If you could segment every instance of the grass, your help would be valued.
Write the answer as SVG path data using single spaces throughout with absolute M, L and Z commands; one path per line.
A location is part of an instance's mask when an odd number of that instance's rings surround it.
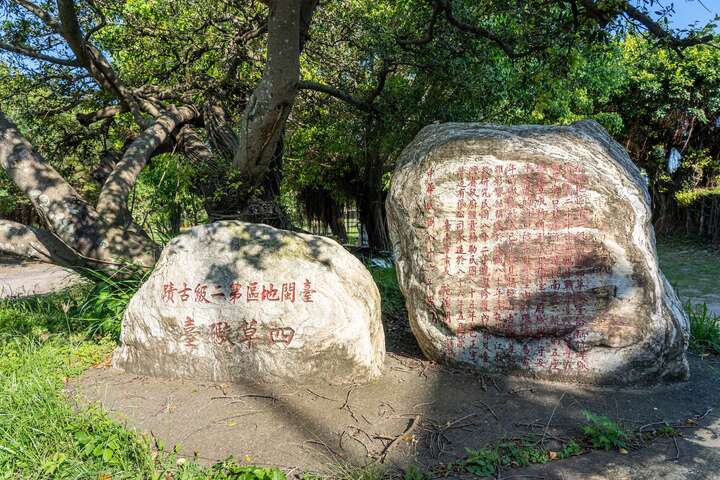
M 383 268 L 368 266 L 368 267 L 379 290 L 382 302 L 381 307 L 384 315 L 397 318 L 405 316 L 405 300 L 400 290 L 397 278 L 395 267 Z
M 670 238 L 658 240 L 657 247 L 661 269 L 675 289 L 679 296 L 684 299 L 684 306 L 690 321 L 690 349 L 702 355 L 712 353 L 720 355 L 720 317 L 708 308 L 708 302 L 715 304 L 720 303 L 720 252 L 711 249 L 700 242 L 689 239 Z
M 624 430 L 621 426 L 607 417 L 594 414 L 585 410 L 583 414 L 588 422 L 581 427 L 582 431 L 590 445 L 594 448 L 606 450 L 615 449 L 623 449 L 627 448 L 629 438 L 632 436 Z
M 709 353 L 720 355 L 720 317 L 708 311 L 707 304 L 691 305 L 693 304 L 689 301 L 684 305 L 690 321 L 690 348 L 696 352 L 702 355 Z
M 658 240 L 657 247 L 660 266 L 662 270 L 679 295 L 686 298 L 692 298 L 706 296 L 716 296 L 720 299 L 720 252 L 711 249 L 701 243 L 689 239 L 667 238 Z
M 89 294 L 98 290 L 76 289 L 61 295 L 0 302 L 0 479 L 164 479 L 185 480 L 206 479 L 281 480 L 285 475 L 278 470 L 239 465 L 231 459 L 210 467 L 203 467 L 191 460 L 178 458 L 175 448 L 167 452 L 160 443 L 126 429 L 97 408 L 77 409 L 64 389 L 67 380 L 96 365 L 106 363 L 116 343 L 111 332 L 98 328 L 95 322 L 73 314 L 73 310 L 81 313 Z

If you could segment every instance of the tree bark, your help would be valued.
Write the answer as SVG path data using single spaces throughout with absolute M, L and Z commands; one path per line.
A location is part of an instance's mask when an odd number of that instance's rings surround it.
M 99 196 L 97 204 L 97 212 L 104 217 L 104 221 L 112 226 L 131 222 L 127 206 L 127 201 L 140 173 L 155 150 L 168 139 L 177 127 L 195 117 L 197 113 L 194 109 L 187 107 L 182 107 L 178 109 L 171 107 L 164 115 L 160 117 L 140 135 L 135 139 L 125 152 L 121 161 L 117 163 L 111 174 L 107 178 Z
M 54 236 L 47 231 L 7 220 L 0 220 L 0 251 L 25 258 L 33 259 L 45 262 L 54 263 L 69 267 L 75 267 L 85 263 L 77 255 Z
M 261 180 L 267 171 L 283 129 L 297 94 L 300 75 L 300 67 L 299 56 L 306 37 L 312 15 L 317 5 L 317 0 L 269 0 L 268 33 L 268 54 L 262 78 L 254 90 L 241 118 L 238 145 L 234 157 L 234 165 L 250 177 Z
M 71 252 L 73 264 L 92 264 L 100 266 L 115 265 L 123 261 L 149 266 L 154 264 L 157 253 L 157 246 L 131 226 L 108 225 L 94 209 L 63 179 L 61 175 L 38 154 L 19 132 L 16 126 L 0 111 L 0 165 L 21 191 L 29 197 L 34 208 L 48 228 L 48 232 Z M 42 243 L 49 238 L 27 226 L 21 233 L 25 240 Z M 54 244 L 43 253 L 59 251 L 58 244 Z M 67 251 L 57 257 L 57 263 L 66 262 L 62 258 Z M 18 227 L 14 225 L 11 234 L 18 236 Z M 34 235 L 38 239 L 32 239 L 30 234 Z

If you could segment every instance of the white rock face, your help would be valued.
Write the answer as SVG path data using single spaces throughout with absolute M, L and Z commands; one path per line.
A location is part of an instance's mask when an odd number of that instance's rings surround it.
M 675 294 L 658 268 L 648 193 L 638 170 L 625 151 L 597 122 L 583 121 L 568 127 L 444 124 L 425 127 L 399 157 L 387 202 L 388 220 L 397 262 L 399 281 L 407 303 L 411 327 L 427 357 L 441 362 L 474 366 L 484 371 L 512 373 L 554 380 L 602 384 L 633 385 L 688 378 L 685 355 L 688 339 L 688 321 Z
M 367 382 L 380 375 L 385 352 L 379 293 L 371 276 L 361 262 L 334 241 L 323 237 L 293 233 L 263 225 L 228 221 L 197 226 L 174 239 L 165 249 L 153 272 L 131 301 L 122 324 L 121 345 L 114 354 L 113 365 L 134 373 L 167 377 L 260 383 L 354 383 Z

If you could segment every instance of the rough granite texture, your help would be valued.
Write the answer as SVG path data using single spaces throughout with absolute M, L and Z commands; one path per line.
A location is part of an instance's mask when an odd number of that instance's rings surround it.
M 475 367 L 483 371 L 524 375 L 552 380 L 599 384 L 636 385 L 688 378 L 689 370 L 685 356 L 688 340 L 688 321 L 676 295 L 658 267 L 648 191 L 639 171 L 623 148 L 595 121 L 582 121 L 569 126 L 505 126 L 453 123 L 426 126 L 402 152 L 395 170 L 386 204 L 400 285 L 405 296 L 411 327 L 424 353 L 432 360 Z
M 226 382 L 275 383 L 322 383 L 343 384 L 367 382 L 380 375 L 385 352 L 379 292 L 370 274 L 360 261 L 335 242 L 325 237 L 299 234 L 262 225 L 225 221 L 195 227 L 172 240 L 164 250 L 153 272 L 130 302 L 122 323 L 121 345 L 114 353 L 113 366 L 142 375 Z

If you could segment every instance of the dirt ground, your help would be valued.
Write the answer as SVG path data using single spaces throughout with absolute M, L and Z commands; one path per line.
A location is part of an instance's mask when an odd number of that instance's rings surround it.
M 681 422 L 691 428 L 683 428 L 681 439 L 656 439 L 651 446 L 623 455 L 613 452 L 596 452 L 531 468 L 508 470 L 503 478 L 522 476 L 551 479 L 600 478 L 615 479 L 703 479 L 720 478 L 720 363 L 718 358 L 702 360 L 691 354 L 692 379 L 688 382 L 645 389 L 613 389 L 572 386 L 519 378 L 495 377 L 448 369 L 410 354 L 389 353 L 384 377 L 371 384 L 347 388 L 324 385 L 301 387 L 208 384 L 199 382 L 155 379 L 121 373 L 109 368 L 93 368 L 69 387 L 80 403 L 99 402 L 115 419 L 162 439 L 168 447 L 179 443 L 182 455 L 209 463 L 232 456 L 253 464 L 279 466 L 289 472 L 329 471 L 343 464 L 364 465 L 374 461 L 398 469 L 415 463 L 427 468 L 454 460 L 468 448 L 478 448 L 504 439 L 532 435 L 552 450 L 558 439 L 579 435 L 584 410 L 608 416 L 632 428 L 659 421 Z

